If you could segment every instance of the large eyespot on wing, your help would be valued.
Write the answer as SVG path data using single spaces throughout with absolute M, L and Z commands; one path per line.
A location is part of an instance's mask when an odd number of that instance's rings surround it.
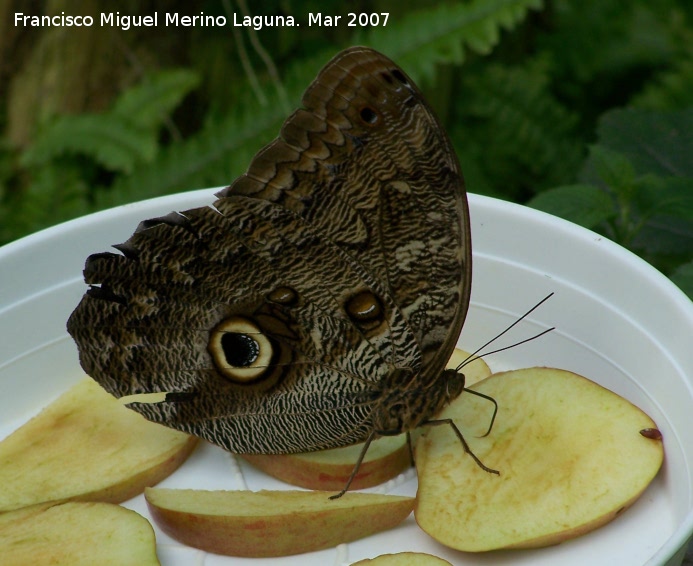
M 291 213 L 271 203 L 228 198 L 224 206 L 227 216 L 207 207 L 180 213 L 186 222 L 149 222 L 123 245 L 128 254 L 96 254 L 89 259 L 85 273 L 93 287 L 71 317 L 67 327 L 79 345 L 83 368 L 112 393 L 122 396 L 148 392 L 167 392 L 166 401 L 154 404 L 134 403 L 130 406 L 150 419 L 203 437 L 235 452 L 302 451 L 359 441 L 368 429 L 369 404 L 375 399 L 370 389 L 387 375 L 392 347 L 387 344 L 387 334 L 366 340 L 345 310 L 345 301 L 358 287 L 368 287 L 367 275 L 347 263 L 334 244 Z M 417 353 L 413 346 L 396 350 Z M 249 434 L 246 430 L 264 430 L 263 434 Z
M 262 377 L 271 363 L 274 351 L 274 347 L 268 338 L 253 321 L 248 318 L 239 316 L 233 316 L 224 320 L 214 328 L 210 334 L 208 348 L 216 367 L 223 376 L 235 382 L 243 384 L 253 382 Z
M 198 434 L 235 451 L 293 451 L 353 442 L 368 431 L 369 409 L 377 400 L 377 386 L 396 367 L 435 369 L 430 358 L 446 358 L 445 349 L 454 345 L 468 300 L 470 259 L 465 195 L 453 151 L 416 87 L 389 59 L 367 48 L 347 49 L 328 64 L 304 95 L 304 107 L 288 118 L 279 137 L 253 159 L 247 173 L 222 192 L 213 207 L 191 210 L 143 223 L 129 241 L 117 247 L 123 255 L 94 258 L 85 273 L 94 287 L 71 317 L 68 328 L 80 345 L 80 357 L 88 373 L 94 372 L 118 395 L 150 390 L 173 392 L 168 402 L 140 408 L 148 418 Z M 248 331 L 213 333 L 224 320 L 249 319 L 273 347 L 269 350 Z M 268 298 L 281 287 L 292 288 L 301 303 L 296 309 Z M 260 368 L 262 350 L 271 355 L 276 380 Z M 220 365 L 243 369 L 231 379 L 219 375 Z M 271 320 L 283 311 L 291 322 L 274 325 Z M 246 432 L 255 426 L 264 433 L 259 441 Z M 246 352 L 238 358 L 227 352 L 230 346 Z M 284 439 L 283 426 L 301 432 Z M 239 374 L 256 372 L 244 384 L 238 381 Z M 219 348 L 210 347 L 210 336 L 217 336 Z M 298 408 L 288 417 L 287 406 Z
M 218 196 L 244 195 L 272 200 L 294 211 L 354 257 L 384 285 L 416 335 L 426 361 L 445 359 L 453 348 L 466 315 L 471 287 L 471 248 L 468 209 L 460 167 L 449 140 L 418 88 L 405 72 L 385 56 L 367 47 L 353 47 L 340 53 L 326 65 L 303 95 L 303 106 L 284 123 L 280 137 L 258 155 L 246 173 Z

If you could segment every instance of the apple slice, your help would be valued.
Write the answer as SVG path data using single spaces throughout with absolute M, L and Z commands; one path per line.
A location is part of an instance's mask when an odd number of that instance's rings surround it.
M 177 489 L 146 488 L 145 497 L 152 517 L 163 531 L 182 543 L 213 553 L 244 557 L 272 557 L 296 554 L 333 547 L 394 527 L 406 518 L 413 508 L 414 498 L 370 493 L 347 493 L 337 500 L 330 500 L 327 492 L 305 491 L 209 491 Z
M 488 421 L 490 410 L 488 401 L 464 393 L 440 414 L 439 418 L 453 418 L 475 454 L 485 465 L 500 471 L 500 476 L 484 472 L 462 448 L 451 427 L 433 427 L 422 436 L 417 446 L 416 456 L 419 479 L 415 517 L 422 529 L 444 545 L 463 551 L 485 551 L 504 548 L 525 548 L 552 545 L 586 533 L 612 520 L 637 499 L 658 472 L 663 459 L 663 446 L 658 434 L 640 433 L 645 429 L 656 429 L 654 422 L 642 411 L 621 397 L 579 375 L 563 370 L 547 368 L 531 368 L 495 374 L 472 388 L 496 399 L 499 409 L 493 429 L 488 436 L 481 438 Z
M 333 491 L 341 490 L 345 486 L 363 447 L 363 443 L 351 446 L 315 452 L 280 455 L 262 455 L 248 454 L 240 455 L 243 459 L 267 474 L 292 485 L 314 490 Z M 351 490 L 364 489 L 378 485 L 396 477 L 411 466 L 411 458 L 405 435 L 391 437 L 382 437 L 372 442 L 360 467 L 350 486 Z M 490 369 L 482 359 L 476 359 L 463 369 L 467 386 L 491 375 Z M 455 367 L 468 358 L 469 354 L 456 348 L 446 367 Z
M 113 504 L 92 502 L 69 502 L 60 504 L 44 503 L 0 514 L 0 553 L 3 565 L 10 566 L 52 564 L 68 564 L 72 566 L 119 566 L 126 565 L 151 566 L 161 564 L 157 558 L 155 535 L 152 527 L 146 519 L 135 512 Z
M 245 454 L 240 456 L 257 468 L 270 475 L 289 484 L 313 490 L 338 491 L 344 488 L 363 447 L 363 443 L 340 448 L 309 453 L 278 455 L 263 455 Z M 405 434 L 400 436 L 378 438 L 372 442 L 360 467 L 350 486 L 351 490 L 365 489 L 385 482 L 397 476 L 411 466 L 411 458 Z
M 126 408 L 89 378 L 79 383 L 0 443 L 0 512 L 6 511 L 46 501 L 64 501 L 69 500 L 119 502 L 129 499 L 142 492 L 145 486 L 154 485 L 172 473 L 190 454 L 196 443 L 195 438 L 144 419 L 141 415 Z
M 371 559 L 364 559 L 352 564 L 351 566 L 452 566 L 451 563 L 443 559 L 426 553 L 408 552 L 402 552 L 393 554 L 383 554 Z

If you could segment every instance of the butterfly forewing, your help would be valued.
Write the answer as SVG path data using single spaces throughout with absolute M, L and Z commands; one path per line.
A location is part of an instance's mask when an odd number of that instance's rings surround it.
M 118 254 L 100 253 L 88 258 L 84 278 L 91 286 L 67 324 L 79 347 L 82 367 L 109 391 L 117 396 L 156 391 L 170 392 L 169 401 L 155 404 L 134 403 L 130 406 L 152 420 L 201 436 L 234 452 L 277 453 L 316 450 L 360 442 L 373 431 L 373 414 L 393 387 L 427 384 L 441 372 L 457 339 L 469 301 L 471 260 L 467 206 L 459 167 L 447 137 L 411 80 L 388 58 L 368 48 L 349 48 L 329 62 L 303 96 L 303 106 L 285 122 L 279 138 L 258 153 L 244 175 L 220 193 L 212 207 L 195 209 L 142 223 Z
M 347 161 L 349 172 L 339 187 L 339 194 L 346 194 L 350 205 L 361 212 L 367 228 L 369 253 L 362 254 L 359 259 L 388 286 L 394 301 L 404 312 L 417 339 L 426 367 L 437 373 L 446 363 L 427 363 L 441 354 L 441 343 L 449 356 L 459 334 L 469 300 L 471 264 L 468 211 L 458 162 L 447 136 L 411 79 L 391 61 L 375 51 L 354 47 L 336 57 L 325 69 L 303 98 L 304 105 L 330 121 L 345 125 L 342 131 L 356 142 L 352 150 L 359 158 Z

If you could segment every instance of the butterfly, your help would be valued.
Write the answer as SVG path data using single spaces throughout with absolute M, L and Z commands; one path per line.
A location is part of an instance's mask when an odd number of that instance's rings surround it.
M 166 400 L 156 403 L 133 402 L 127 406 L 151 420 L 206 439 L 234 453 L 272 454 L 314 451 L 367 442 L 379 436 L 398 434 L 435 421 L 435 414 L 464 391 L 464 374 L 444 368 L 460 334 L 470 300 L 472 259 L 468 205 L 459 163 L 447 135 L 413 81 L 391 60 L 369 47 L 351 47 L 329 61 L 303 95 L 302 106 L 284 122 L 279 136 L 254 157 L 246 173 L 218 194 L 213 204 L 141 222 L 131 237 L 113 252 L 95 253 L 87 259 L 83 276 L 89 287 L 66 325 L 77 344 L 82 368 L 115 397 L 164 391 Z

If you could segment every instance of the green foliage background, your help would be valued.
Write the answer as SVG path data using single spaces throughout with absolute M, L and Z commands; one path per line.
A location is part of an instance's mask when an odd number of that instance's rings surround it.
M 592 229 L 633 250 L 666 274 L 693 298 L 693 4 L 687 0 L 479 0 L 417 3 L 405 0 L 362 0 L 330 6 L 334 13 L 389 12 L 387 27 L 364 28 L 336 27 L 307 27 L 307 14 L 327 10 L 318 0 L 271 0 L 250 8 L 250 15 L 294 15 L 301 28 L 133 28 L 21 28 L 11 25 L 13 12 L 60 14 L 77 12 L 68 0 L 27 3 L 10 0 L 0 9 L 0 128 L 0 245 L 55 223 L 107 207 L 183 190 L 226 185 L 243 172 L 254 153 L 272 139 L 320 67 L 341 48 L 358 43 L 373 46 L 397 61 L 420 85 L 451 135 L 470 190 L 542 209 Z M 165 11 L 184 14 L 243 15 L 246 2 L 209 0 L 202 2 L 168 2 Z M 132 15 L 164 11 L 157 3 L 127 0 L 110 9 Z M 85 0 L 78 13 L 99 15 L 108 3 Z

